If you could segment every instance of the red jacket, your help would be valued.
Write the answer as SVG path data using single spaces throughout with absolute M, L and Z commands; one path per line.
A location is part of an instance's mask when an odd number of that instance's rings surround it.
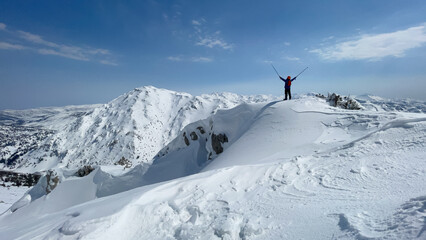
M 285 79 L 280 76 L 280 79 L 285 82 L 285 89 L 290 89 L 291 83 L 293 81 L 297 78 L 295 76 L 294 78 L 289 80 L 287 79 Z

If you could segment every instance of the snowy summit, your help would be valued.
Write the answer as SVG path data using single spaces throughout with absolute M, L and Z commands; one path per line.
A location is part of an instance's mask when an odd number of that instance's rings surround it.
M 1 149 L 4 168 L 29 172 L 44 171 L 37 184 L 0 216 L 0 234 L 2 239 L 424 239 L 426 222 L 426 150 L 426 102 L 388 100 L 372 96 L 335 100 L 314 94 L 300 95 L 288 102 L 265 96 L 242 96 L 230 93 L 197 96 L 149 87 L 136 89 L 104 105 L 1 112 L 2 131 L 15 131 L 24 136 L 30 136 L 31 131 L 41 134 L 38 139 L 28 138 L 28 145 L 14 140 L 10 146 Z M 355 110 L 341 108 L 350 104 L 357 106 Z M 9 160 L 21 148 L 20 156 Z

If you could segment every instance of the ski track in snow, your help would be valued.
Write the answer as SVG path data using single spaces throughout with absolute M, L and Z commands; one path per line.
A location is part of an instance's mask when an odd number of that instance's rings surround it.
M 275 102 L 253 105 L 219 112 L 213 122 L 214 130 L 227 133 L 231 142 L 224 144 L 225 150 L 199 173 L 174 179 L 145 186 L 136 175 L 124 175 L 128 181 L 135 181 L 134 189 L 100 198 L 96 198 L 97 181 L 102 183 L 101 171 L 95 171 L 83 179 L 70 179 L 76 184 L 92 186 L 94 192 L 89 191 L 84 195 L 94 200 L 70 202 L 66 208 L 57 207 L 59 200 L 64 200 L 61 190 L 68 193 L 69 198 L 78 198 L 79 190 L 60 186 L 51 193 L 14 212 L 0 216 L 0 233 L 7 239 L 239 239 L 426 239 L 426 217 L 426 118 L 423 112 L 414 113 L 375 111 L 348 111 L 329 107 L 317 99 L 307 97 L 288 102 Z M 234 117 L 244 113 L 249 117 L 243 125 L 227 126 Z M 170 145 L 171 151 L 181 152 L 182 140 L 178 139 Z M 165 174 L 174 169 L 163 168 L 161 164 L 157 174 Z M 202 122 L 191 125 L 196 128 Z M 189 153 L 188 158 L 195 157 Z

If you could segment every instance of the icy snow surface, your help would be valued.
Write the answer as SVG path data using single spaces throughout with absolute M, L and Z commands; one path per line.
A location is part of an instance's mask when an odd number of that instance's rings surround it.
M 388 109 L 376 106 L 372 99 L 365 101 L 366 109 L 358 111 L 345 110 L 331 107 L 323 100 L 309 95 L 290 101 L 271 101 L 264 103 L 243 104 L 228 110 L 220 110 L 212 116 L 189 124 L 176 134 L 176 138 L 155 155 L 152 164 L 142 164 L 129 171 L 121 173 L 115 169 L 99 168 L 84 178 L 68 177 L 49 194 L 32 200 L 32 194 L 26 194 L 18 203 L 22 207 L 13 212 L 9 211 L 0 216 L 0 235 L 2 239 L 426 239 L 426 147 L 426 114 L 422 112 Z M 223 153 L 215 153 L 212 135 L 225 134 L 228 140 L 221 142 Z M 417 103 L 416 109 L 425 109 L 424 103 Z

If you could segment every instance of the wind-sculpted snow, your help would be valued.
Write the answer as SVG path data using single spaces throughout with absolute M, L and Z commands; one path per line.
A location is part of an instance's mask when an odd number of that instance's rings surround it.
M 122 159 L 134 166 L 140 163 L 151 163 L 156 153 L 177 136 L 182 129 L 188 124 L 208 117 L 220 109 L 234 107 L 242 103 L 264 102 L 273 98 L 266 96 L 244 96 L 228 93 L 195 96 L 185 93 L 180 93 L 153 87 L 144 87 L 135 89 L 121 96 L 107 104 L 77 107 L 52 108 L 18 111 L 3 111 L 0 116 L 0 137 L 8 144 L 0 147 L 1 164 L 3 168 L 32 172 L 46 170 L 54 168 L 76 168 L 86 165 L 113 165 Z M 9 137 L 8 131 L 18 133 L 20 141 L 12 141 Z
M 370 109 L 355 111 L 332 107 L 322 99 L 306 96 L 295 100 L 241 105 L 232 109 L 220 111 L 208 118 L 188 125 L 166 146 L 158 153 L 151 164 L 143 163 L 123 174 L 111 174 L 111 169 L 101 167 L 82 178 L 68 176 L 48 195 L 43 195 L 33 200 L 27 195 L 22 200 L 22 205 L 13 213 L 9 211 L 0 216 L 0 233 L 3 239 L 27 238 L 32 239 L 424 239 L 426 222 L 425 208 L 426 184 L 426 117 L 424 113 L 389 112 Z M 219 142 L 224 152 L 216 153 L 212 145 L 213 134 L 226 136 L 227 140 Z

